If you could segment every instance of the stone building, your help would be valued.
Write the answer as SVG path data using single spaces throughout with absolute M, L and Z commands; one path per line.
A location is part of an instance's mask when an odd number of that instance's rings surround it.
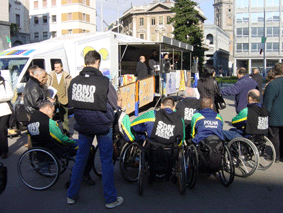
M 8 48 L 9 48 L 9 44 L 7 41 L 6 37 L 10 38 L 10 27 L 11 23 L 9 21 L 9 2 L 7 1 L 2 1 L 0 5 L 1 5 L 0 22 L 0 51 L 4 50 Z
M 229 55 L 230 49 L 230 37 L 228 33 L 227 33 L 219 27 L 215 25 L 204 25 L 204 38 L 205 38 L 209 48 L 205 53 L 206 64 L 214 66 L 216 68 L 216 72 L 220 74 L 222 72 L 223 75 L 228 75 L 232 71 L 229 67 L 229 61 L 230 53 Z
M 168 1 L 160 2 L 162 1 L 155 1 L 147 5 L 134 6 L 125 11 L 120 19 L 121 24 L 119 28 L 119 32 L 124 34 L 143 39 L 153 41 L 161 41 L 163 36 L 172 38 L 175 36 L 171 33 L 174 31 L 172 24 L 169 24 L 170 19 L 175 15 L 171 10 L 172 7 L 174 7 L 174 2 Z M 203 30 L 203 24 L 206 19 L 203 12 L 197 7 L 194 8 L 198 11 L 200 22 L 201 29 Z M 114 26 L 112 30 L 117 32 L 117 27 Z
M 30 41 L 29 17 L 29 0 L 9 0 L 9 19 L 11 23 L 11 40 L 12 46 L 16 46 L 29 43 Z

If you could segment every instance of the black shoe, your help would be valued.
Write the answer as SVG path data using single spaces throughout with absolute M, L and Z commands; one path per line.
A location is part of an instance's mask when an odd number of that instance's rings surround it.
M 93 178 L 90 177 L 90 175 L 86 175 L 88 176 L 84 176 L 83 179 L 84 182 L 89 185 L 95 185 L 95 181 L 91 179 Z

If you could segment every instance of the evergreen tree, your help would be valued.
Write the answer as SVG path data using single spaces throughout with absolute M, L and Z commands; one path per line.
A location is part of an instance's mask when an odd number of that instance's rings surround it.
M 197 3 L 191 0 L 175 0 L 175 6 L 171 9 L 176 15 L 171 19 L 170 23 L 173 23 L 174 29 L 173 34 L 175 35 L 175 39 L 194 46 L 193 56 L 197 56 L 199 59 L 199 67 L 201 72 L 204 60 L 204 53 L 205 49 L 202 46 L 203 32 L 200 27 L 199 23 L 200 23 L 198 12 L 194 9 Z M 184 66 L 189 68 L 190 62 L 189 55 L 184 56 Z

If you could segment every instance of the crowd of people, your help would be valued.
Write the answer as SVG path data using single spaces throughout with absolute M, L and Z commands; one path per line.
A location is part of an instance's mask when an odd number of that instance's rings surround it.
M 91 185 L 95 184 L 89 174 L 93 161 L 93 155 L 92 144 L 95 137 L 99 148 L 102 170 L 103 193 L 106 203 L 106 208 L 114 208 L 123 203 L 123 198 L 119 196 L 114 184 L 114 168 L 112 160 L 113 150 L 113 125 L 115 118 L 115 111 L 121 111 L 121 97 L 110 82 L 108 78 L 104 76 L 100 70 L 101 55 L 95 51 L 89 51 L 84 57 L 86 67 L 74 78 L 64 71 L 61 61 L 55 61 L 54 66 L 54 71 L 48 74 L 42 69 L 37 66 L 30 67 L 29 72 L 30 76 L 24 91 L 24 102 L 29 120 L 28 129 L 30 136 L 29 148 L 35 143 L 50 144 L 49 148 L 53 150 L 51 141 L 62 144 L 72 150 L 76 156 L 76 158 L 67 192 L 67 204 L 74 204 L 77 199 L 82 180 Z M 203 75 L 198 82 L 197 88 L 200 96 L 199 100 L 195 90 L 191 88 L 186 88 L 184 98 L 177 103 L 174 98 L 167 96 L 161 100 L 161 110 L 152 110 L 143 114 L 130 122 L 129 117 L 125 116 L 122 122 L 123 127 L 121 131 L 127 141 L 137 141 L 141 143 L 147 139 L 160 144 L 167 144 L 177 142 L 179 146 L 183 144 L 185 140 L 197 144 L 211 135 L 216 135 L 223 141 L 246 135 L 261 134 L 267 134 L 276 148 L 276 163 L 283 157 L 283 133 L 283 113 L 280 108 L 283 104 L 283 63 L 277 63 L 268 75 L 270 80 L 262 92 L 262 80 L 257 69 L 253 70 L 253 75 L 249 76 L 246 68 L 238 68 L 237 73 L 238 82 L 221 90 L 214 78 L 215 70 L 211 67 L 205 67 Z M 14 95 L 10 84 L 1 77 L 0 82 L 0 153 L 3 159 L 8 158 L 7 124 L 12 111 L 9 104 Z M 231 95 L 235 96 L 235 107 L 237 115 L 232 119 L 232 125 L 236 127 L 227 131 L 223 131 L 223 121 L 216 103 L 216 95 L 226 96 Z M 139 80 L 151 75 L 155 75 L 157 70 L 157 51 L 154 50 L 150 59 L 148 71 L 145 61 L 145 57 L 141 55 L 136 74 Z M 79 134 L 78 140 L 73 140 L 70 136 L 68 117 L 68 107 L 73 107 L 75 123 L 74 128 Z M 57 108 L 62 120 L 63 134 L 54 119 L 53 115 Z M 163 56 L 165 73 L 173 66 L 168 61 L 168 53 Z M 56 91 L 56 96 L 50 93 Z

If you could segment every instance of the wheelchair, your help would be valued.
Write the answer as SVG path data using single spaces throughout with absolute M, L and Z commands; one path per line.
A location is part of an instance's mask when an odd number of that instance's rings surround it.
M 234 139 L 227 143 L 230 149 L 233 157 L 233 161 L 235 168 L 235 175 L 239 177 L 247 177 L 253 174 L 257 169 L 261 170 L 265 170 L 269 168 L 274 163 L 276 156 L 274 147 L 272 143 L 266 136 L 262 135 L 251 135 L 253 136 L 239 137 Z
M 120 162 L 122 150 L 124 150 L 130 143 L 125 140 L 123 136 L 120 132 L 118 132 L 113 134 L 113 157 L 112 155 L 113 166 L 119 160 Z M 102 175 L 102 170 L 100 158 L 100 154 L 98 144 L 95 148 L 94 153 L 94 160 L 93 169 L 95 174 L 99 177 L 103 176 Z
M 20 157 L 18 162 L 17 167 L 18 174 L 22 182 L 28 187 L 35 190 L 44 190 L 49 188 L 53 186 L 57 181 L 60 175 L 64 173 L 68 169 L 73 169 L 69 165 L 69 161 L 75 162 L 76 150 L 72 147 L 65 146 L 54 142 L 50 142 L 50 146 L 43 147 L 41 143 L 36 143 L 32 142 L 33 147 L 24 152 Z
M 178 146 L 178 142 L 168 145 L 158 143 L 148 140 L 146 140 L 143 144 L 138 150 L 139 167 L 138 180 L 138 192 L 141 196 L 143 193 L 143 188 L 146 177 L 147 177 L 149 184 L 155 181 L 158 182 L 168 181 L 171 179 L 173 183 L 177 183 L 179 190 L 180 194 L 184 194 L 186 191 L 186 168 L 185 157 L 184 146 Z
M 230 150 L 223 140 L 222 142 L 218 136 L 212 135 L 202 141 L 198 145 L 188 140 L 185 145 L 186 169 L 186 184 L 189 188 L 193 188 L 195 186 L 197 179 L 199 173 L 204 173 L 213 174 L 220 179 L 221 183 L 225 186 L 229 186 L 233 182 L 234 178 L 234 173 L 235 173 L 232 156 Z M 214 152 L 214 149 L 210 150 L 206 144 L 210 141 L 214 143 L 222 144 L 218 149 L 220 154 L 217 165 L 212 165 L 212 162 L 210 162 L 208 157 L 210 151 Z

